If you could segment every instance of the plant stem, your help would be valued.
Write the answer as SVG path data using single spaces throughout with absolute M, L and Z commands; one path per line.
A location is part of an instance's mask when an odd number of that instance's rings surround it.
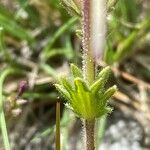
M 83 72 L 84 78 L 90 83 L 88 84 L 92 84 L 95 79 L 96 66 L 95 61 L 96 63 L 98 59 L 101 58 L 103 49 L 104 48 L 106 27 L 106 0 L 83 0 L 82 3 L 82 25 L 83 37 L 82 41 L 83 49 Z M 86 149 L 89 150 L 94 150 L 95 148 L 95 124 L 95 120 L 93 117 L 93 120 L 85 120 L 86 141 Z
M 94 141 L 95 137 L 95 120 L 85 120 L 85 125 L 86 139 L 86 150 L 95 150 L 95 139 Z
M 83 46 L 83 70 L 84 78 L 90 83 L 92 83 L 94 81 L 95 77 L 95 68 L 94 61 L 93 52 L 91 48 L 91 42 L 90 38 L 91 34 L 90 23 L 91 22 L 90 19 L 91 18 L 90 14 L 91 4 L 91 0 L 83 0 L 82 8 L 83 12 L 83 23 L 82 27 L 83 33 L 83 38 L 82 42 Z M 95 135 L 94 130 L 95 123 L 95 119 L 91 120 L 85 120 L 86 144 L 86 149 L 89 150 L 94 150 L 95 148 L 95 144 L 94 139 Z
M 60 147 L 61 143 L 60 142 L 60 102 L 57 102 L 56 105 L 56 148 L 54 149 L 58 150 L 62 149 Z
M 84 78 L 90 83 L 92 83 L 94 80 L 95 76 L 94 59 L 91 47 L 91 42 L 90 38 L 91 34 L 90 23 L 90 17 L 91 19 L 90 14 L 91 4 L 91 0 L 83 0 L 82 8 L 83 12 L 83 19 L 82 23 L 83 23 L 82 27 L 83 33 L 83 38 L 82 42 L 83 48 L 83 68 Z

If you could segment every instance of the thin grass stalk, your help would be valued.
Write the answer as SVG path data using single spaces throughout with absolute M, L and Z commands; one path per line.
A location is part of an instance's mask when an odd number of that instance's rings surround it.
M 60 102 L 56 102 L 56 139 L 55 143 L 56 145 L 55 149 L 58 150 L 62 149 L 61 148 L 60 135 Z

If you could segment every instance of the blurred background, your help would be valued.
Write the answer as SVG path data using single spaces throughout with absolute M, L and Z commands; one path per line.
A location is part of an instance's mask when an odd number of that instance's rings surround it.
M 5 115 L 10 143 L 12 150 L 53 150 L 55 145 L 55 110 L 56 102 L 59 98 L 63 103 L 63 98 L 58 94 L 53 84 L 56 82 L 58 74 L 68 74 L 69 63 L 73 63 L 77 64 L 81 67 L 82 60 L 81 31 L 80 16 L 69 15 L 59 0 L 0 0 L 0 101 L 4 100 L 4 106 L 2 110 Z M 100 125 L 97 129 L 98 142 L 102 150 L 150 150 L 150 56 L 150 0 L 119 0 L 115 3 L 109 6 L 107 20 L 108 27 L 106 43 L 103 60 L 99 63 L 111 65 L 112 71 L 112 75 L 109 84 L 116 84 L 119 90 L 111 101 L 110 105 L 115 108 L 113 113 L 96 121 Z M 82 130 L 82 125 L 79 119 L 77 119 L 71 111 L 67 109 L 61 103 L 61 124 L 62 148 L 65 150 L 76 150 L 81 149 Z M 0 150 L 4 150 L 1 133 L 0 135 Z M 80 9 L 79 1 L 75 1 Z

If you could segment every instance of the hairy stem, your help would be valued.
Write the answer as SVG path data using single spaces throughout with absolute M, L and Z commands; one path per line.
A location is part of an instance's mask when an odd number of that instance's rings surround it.
M 91 18 L 90 14 L 91 10 L 91 0 L 83 0 L 82 6 L 83 14 L 82 13 L 83 17 L 82 27 L 83 33 L 83 38 L 82 42 L 83 46 L 83 70 L 84 78 L 90 83 L 92 83 L 94 81 L 95 77 L 95 68 L 94 61 L 93 50 L 91 46 L 91 44 L 92 44 L 90 39 L 91 37 Z M 89 120 L 85 120 L 85 124 L 86 140 L 86 149 L 89 150 L 94 150 L 95 148 L 94 135 L 95 137 L 94 129 L 95 123 L 95 119 L 94 119 L 90 121 Z
M 86 139 L 86 150 L 95 150 L 95 139 L 94 141 L 95 137 L 95 120 L 87 120 L 85 121 L 85 125 Z
M 83 19 L 82 23 L 83 37 L 82 43 L 83 47 L 83 68 L 84 78 L 90 83 L 92 83 L 94 81 L 95 75 L 94 61 L 93 52 L 91 48 L 91 39 L 90 41 L 91 35 L 91 29 L 90 27 L 91 23 L 90 25 L 91 19 L 90 21 L 91 17 L 90 15 L 91 9 L 91 0 L 83 0 L 82 8 L 83 12 Z
M 101 58 L 103 49 L 104 47 L 105 40 L 106 16 L 106 0 L 83 0 L 82 3 L 82 25 L 83 37 L 82 41 L 83 49 L 83 73 L 84 77 L 89 83 L 90 85 L 95 79 L 96 66 L 95 61 L 96 63 L 98 59 Z M 86 141 L 86 146 L 87 150 L 94 150 L 95 148 L 95 135 L 94 131 L 95 127 L 95 120 L 93 117 L 93 120 L 85 120 Z

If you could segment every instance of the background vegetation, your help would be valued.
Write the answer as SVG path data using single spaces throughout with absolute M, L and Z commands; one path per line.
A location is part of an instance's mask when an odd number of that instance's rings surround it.
M 1 112 L 0 117 L 1 131 L 5 131 L 5 121 L 6 121 L 11 148 L 17 150 L 37 149 L 41 150 L 54 149 L 55 137 L 54 139 L 55 123 L 55 105 L 59 95 L 56 91 L 54 84 L 59 74 L 68 74 L 68 64 L 72 62 L 81 66 L 81 41 L 79 37 L 80 24 L 78 18 L 74 16 L 70 16 L 62 6 L 59 0 L 0 0 L 0 108 Z M 126 124 L 123 124 L 123 130 L 128 132 L 124 135 L 119 136 L 132 140 L 128 143 L 133 143 L 135 139 L 137 145 L 133 147 L 126 147 L 126 149 L 145 149 L 150 147 L 150 103 L 149 99 L 150 91 L 150 17 L 150 4 L 149 0 L 118 0 L 117 3 L 109 7 L 107 19 L 108 24 L 107 39 L 107 45 L 105 49 L 103 62 L 98 63 L 111 65 L 113 74 L 109 84 L 117 84 L 119 90 L 110 104 L 114 107 L 114 113 L 109 116 L 109 122 L 105 116 L 101 121 L 101 125 L 97 132 L 103 131 L 104 136 L 99 134 L 99 142 L 106 143 L 110 146 L 106 149 L 118 149 L 111 146 L 115 141 L 119 141 L 120 137 L 106 136 L 113 132 L 112 125 L 117 128 L 113 134 L 114 136 L 119 128 L 116 123 L 123 120 Z M 79 138 L 81 123 L 70 111 L 64 108 L 63 103 L 61 106 L 61 123 L 62 145 L 63 149 L 78 149 L 81 145 Z M 28 89 L 20 96 L 16 98 L 18 91 L 18 84 L 23 80 L 28 81 Z M 3 143 L 2 136 L 0 136 L 0 149 L 3 149 Z M 26 103 L 19 103 L 20 98 L 26 100 Z M 130 127 L 130 122 L 135 122 L 135 126 Z M 130 131 L 135 131 L 131 136 L 128 136 Z M 8 136 L 5 132 L 1 132 L 1 135 Z M 136 132 L 136 126 L 139 126 L 139 131 Z M 139 135 L 137 139 L 133 136 Z M 60 96 L 59 99 L 64 100 Z M 111 140 L 107 141 L 109 137 Z

